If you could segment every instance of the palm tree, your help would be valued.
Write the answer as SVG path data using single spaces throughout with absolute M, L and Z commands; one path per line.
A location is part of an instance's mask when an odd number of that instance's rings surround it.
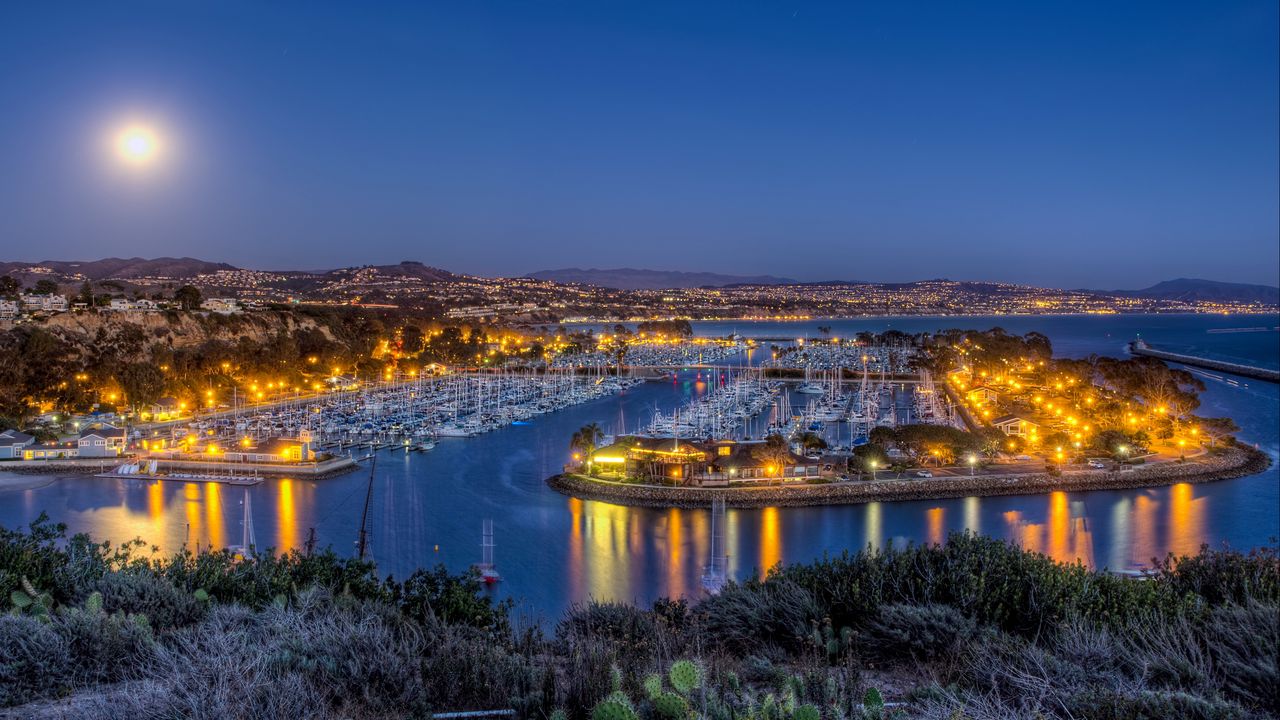
M 570 448 L 584 460 L 590 457 L 604 437 L 604 433 L 597 423 L 593 423 L 584 426 L 574 433 L 570 442 Z

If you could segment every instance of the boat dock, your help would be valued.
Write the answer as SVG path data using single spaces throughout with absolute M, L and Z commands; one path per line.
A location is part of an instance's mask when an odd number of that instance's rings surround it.
M 1280 370 L 1256 367 L 1158 350 L 1151 347 L 1143 340 L 1135 340 L 1129 343 L 1129 352 L 1134 355 L 1151 357 L 1195 367 L 1226 372 L 1250 378 L 1276 383 L 1280 383 Z
M 116 479 L 127 478 L 160 480 L 178 482 L 207 482 L 243 486 L 257 485 L 268 477 L 315 478 L 344 473 L 357 467 L 357 461 L 350 457 L 336 457 L 331 459 L 315 463 L 266 463 L 177 460 L 162 458 L 129 460 L 110 471 L 95 473 L 95 477 Z

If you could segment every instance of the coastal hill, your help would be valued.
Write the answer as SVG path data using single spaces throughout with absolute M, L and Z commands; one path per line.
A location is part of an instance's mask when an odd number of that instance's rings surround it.
M 1224 282 L 1201 279 L 1179 278 L 1158 283 L 1145 289 L 1128 291 L 1124 290 L 1111 291 L 1107 294 L 1162 300 L 1245 302 L 1273 305 L 1280 304 L 1280 288 L 1264 285 Z
M 134 258 L 108 258 L 92 261 L 58 261 L 50 260 L 35 262 L 0 262 L 0 274 L 18 275 L 52 275 L 65 279 L 84 279 L 93 280 L 116 279 L 132 279 L 148 277 L 188 278 L 221 270 L 236 270 L 235 266 L 225 263 L 213 262 L 187 257 L 178 258 L 164 257 L 150 259 Z
M 742 276 L 703 272 L 666 271 L 628 268 L 600 269 L 563 268 L 554 270 L 543 270 L 529 274 L 525 277 L 554 282 L 590 285 L 625 290 L 650 290 L 707 287 L 721 287 L 733 285 L 779 285 L 798 284 L 795 280 L 767 275 L 757 276 Z

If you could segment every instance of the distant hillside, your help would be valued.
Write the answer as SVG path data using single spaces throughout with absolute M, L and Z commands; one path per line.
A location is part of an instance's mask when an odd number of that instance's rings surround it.
M 404 261 L 395 265 L 368 266 L 361 268 L 347 268 L 340 270 L 329 271 L 329 275 L 360 270 L 375 270 L 381 275 L 396 277 L 410 277 L 429 282 L 449 282 L 458 280 L 460 276 L 446 270 L 426 265 L 417 261 Z
M 566 268 L 554 270 L 545 270 L 532 273 L 526 277 L 555 282 L 584 284 L 626 290 L 642 290 L 705 287 L 721 287 L 731 285 L 758 285 L 795 284 L 795 280 L 772 276 L 742 276 L 703 272 L 662 271 L 629 268 L 601 269 Z
M 1110 294 L 1161 300 L 1254 302 L 1271 305 L 1280 305 L 1280 288 L 1262 285 L 1235 283 L 1198 279 L 1180 278 L 1159 283 L 1145 289 L 1129 291 L 1114 291 Z
M 186 278 L 222 270 L 235 270 L 235 266 L 225 263 L 216 263 L 187 257 L 179 258 L 163 257 L 154 259 L 134 258 L 109 258 L 93 261 L 64 261 L 14 262 L 0 263 L 0 274 L 30 274 L 35 269 L 46 268 L 63 277 L 81 276 L 93 280 L 112 278 L 123 279 L 154 277 Z
M 190 278 L 223 270 L 242 269 L 227 263 L 207 261 L 188 257 L 176 258 L 162 257 L 153 259 L 135 258 L 109 258 L 92 261 L 72 261 L 0 262 L 0 275 L 54 275 L 62 278 L 80 276 L 93 280 L 110 279 L 130 279 L 148 277 Z M 293 270 L 276 271 L 282 275 L 336 276 L 353 274 L 362 270 L 389 277 L 411 277 L 426 281 L 452 281 L 460 277 L 453 273 L 415 261 L 405 261 L 398 264 L 359 266 L 312 272 Z

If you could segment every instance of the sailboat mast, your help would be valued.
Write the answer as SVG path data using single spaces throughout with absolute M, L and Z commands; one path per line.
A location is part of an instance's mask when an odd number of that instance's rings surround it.
M 362 561 L 365 559 L 368 543 L 368 524 L 372 492 L 374 475 L 374 470 L 376 466 L 376 454 L 371 458 L 370 473 L 359 532 L 357 541 L 358 559 Z

